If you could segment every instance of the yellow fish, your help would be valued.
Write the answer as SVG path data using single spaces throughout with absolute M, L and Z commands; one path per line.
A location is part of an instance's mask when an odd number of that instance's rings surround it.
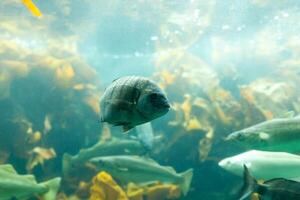
M 33 16 L 37 17 L 41 17 L 42 15 L 41 11 L 39 9 L 32 1 L 33 0 L 22 0 L 23 3 L 32 14 Z

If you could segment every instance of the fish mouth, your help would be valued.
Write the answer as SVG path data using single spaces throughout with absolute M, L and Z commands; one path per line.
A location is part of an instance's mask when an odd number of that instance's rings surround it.
M 162 104 L 159 105 L 162 110 L 164 110 L 169 111 L 171 107 L 171 106 L 168 102 L 167 100 L 164 101 L 160 103 Z
M 169 103 L 167 101 L 164 105 L 163 103 L 163 107 L 168 110 L 170 110 L 171 107 Z
M 233 136 L 229 135 L 225 137 L 224 140 L 224 141 L 228 141 L 226 142 L 234 140 Z
M 225 160 L 221 160 L 218 164 L 219 167 L 224 168 L 225 167 L 225 163 L 226 161 Z
M 233 141 L 238 141 L 238 134 L 239 136 L 240 132 L 234 132 L 232 133 L 231 133 L 224 138 L 224 141 L 228 141 L 226 142 Z

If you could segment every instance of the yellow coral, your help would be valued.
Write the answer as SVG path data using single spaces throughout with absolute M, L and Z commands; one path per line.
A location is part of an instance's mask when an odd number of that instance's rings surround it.
M 203 127 L 200 121 L 194 116 L 193 115 L 187 123 L 186 129 L 187 131 L 196 130 L 202 130 L 203 128 Z
M 185 120 L 189 120 L 191 111 L 191 106 L 192 108 L 191 101 L 191 95 L 187 94 L 185 94 L 184 97 L 184 101 L 181 106 L 182 111 L 183 109 L 184 115 Z
M 251 195 L 251 200 L 259 200 L 260 199 L 258 194 L 256 193 L 255 193 Z
M 91 188 L 91 195 L 89 199 L 90 200 L 128 200 L 125 193 L 122 189 L 113 179 L 109 174 L 103 171 L 99 173 L 93 178 L 93 185 Z
M 0 73 L 0 99 L 4 99 L 9 97 L 10 95 L 10 89 L 11 77 L 9 73 L 5 71 L 1 72 Z
M 180 190 L 178 186 L 171 184 L 158 184 L 156 185 L 151 187 L 147 189 L 148 198 L 146 199 L 151 200 L 158 200 L 171 199 L 175 199 L 180 197 Z
M 56 69 L 56 73 L 55 73 L 57 81 L 58 81 L 58 84 L 64 87 L 66 87 L 70 86 L 70 84 L 75 75 L 74 69 L 73 68 L 70 64 L 67 64 L 63 66 Z
M 37 17 L 41 17 L 42 15 L 42 14 L 38 8 L 32 1 L 33 0 L 22 0 L 23 3 L 32 14 L 33 15 Z
M 155 183 L 155 184 L 143 187 L 140 187 L 132 183 L 129 183 L 127 187 L 127 196 L 128 196 L 130 200 L 143 200 L 143 196 L 147 196 L 147 200 L 160 200 L 171 199 L 175 199 L 179 198 L 181 194 L 178 186 L 173 184 L 169 184 Z
M 130 200 L 143 200 L 144 190 L 145 189 L 138 186 L 133 183 L 129 183 L 127 186 L 127 192 L 126 192 L 128 197 L 129 197 Z
M 22 77 L 23 75 L 23 77 L 27 75 L 29 70 L 28 64 L 26 62 L 11 60 L 4 60 L 0 62 L 1 67 L 2 66 L 5 66 L 8 71 L 9 71 L 11 75 L 14 75 Z
M 35 143 L 39 142 L 42 138 L 42 135 L 40 131 L 35 131 L 35 132 L 30 134 L 29 137 L 29 141 L 27 142 L 31 143 Z
M 87 105 L 97 114 L 101 113 L 100 112 L 99 101 L 99 97 L 96 95 L 91 95 L 87 97 L 84 100 Z

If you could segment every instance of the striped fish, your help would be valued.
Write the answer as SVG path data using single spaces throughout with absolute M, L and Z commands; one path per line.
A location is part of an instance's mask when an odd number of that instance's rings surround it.
M 143 77 L 133 76 L 126 76 L 113 81 L 106 89 L 100 100 L 101 121 L 117 126 L 123 126 L 123 131 L 127 131 L 131 129 L 137 125 L 143 124 L 164 115 L 169 111 L 170 107 L 168 100 L 166 96 L 160 88 L 152 81 L 148 79 Z

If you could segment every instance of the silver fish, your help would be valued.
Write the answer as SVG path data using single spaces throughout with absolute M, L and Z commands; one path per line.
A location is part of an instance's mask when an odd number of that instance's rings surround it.
M 127 76 L 118 79 L 112 82 L 106 89 L 100 100 L 101 121 L 118 126 L 123 126 L 123 130 L 127 131 L 138 125 L 151 121 L 166 114 L 169 111 L 170 107 L 168 100 L 166 96 L 160 88 L 152 81 L 148 79 L 143 77 L 133 76 Z
M 252 150 L 230 157 L 226 158 L 222 160 L 218 163 L 220 167 L 230 172 L 242 177 L 244 169 L 243 167 L 245 164 L 253 176 L 257 179 L 262 180 L 267 180 L 279 177 L 294 180 L 300 180 L 300 156 L 284 152 L 276 152 L 264 151 Z
M 283 118 L 278 118 L 266 121 L 242 130 L 234 132 L 227 136 L 226 141 L 231 141 L 236 142 L 249 149 L 265 150 L 274 151 L 280 151 L 294 153 L 300 151 L 300 118 L 298 115 L 297 117 Z
M 19 175 L 11 165 L 7 164 L 3 165 L 0 165 L 0 199 L 3 200 L 20 199 L 27 198 L 31 197 L 35 195 L 41 195 L 44 200 L 55 200 L 58 189 L 60 184 L 61 178 L 55 178 L 43 183 L 37 183 L 33 175 Z
M 119 180 L 124 183 L 132 182 L 136 184 L 143 184 L 152 183 L 158 181 L 165 183 L 169 183 L 178 184 L 180 188 L 184 195 L 188 193 L 191 182 L 193 175 L 193 169 L 190 169 L 182 173 L 177 173 L 172 167 L 162 166 L 155 161 L 149 158 L 134 156 L 107 156 L 105 157 L 100 157 L 91 159 L 90 162 L 95 165 L 98 170 L 104 170 L 111 174 L 115 178 Z
M 66 174 L 73 168 L 77 166 L 81 165 L 85 163 L 90 159 L 96 157 L 102 156 L 119 155 L 139 155 L 145 153 L 146 150 L 142 144 L 138 141 L 130 139 L 118 139 L 114 138 L 112 139 L 104 142 L 100 142 L 89 148 L 80 150 L 80 151 L 77 155 L 73 156 L 69 155 L 70 154 L 65 153 L 63 157 L 63 170 L 64 174 Z

